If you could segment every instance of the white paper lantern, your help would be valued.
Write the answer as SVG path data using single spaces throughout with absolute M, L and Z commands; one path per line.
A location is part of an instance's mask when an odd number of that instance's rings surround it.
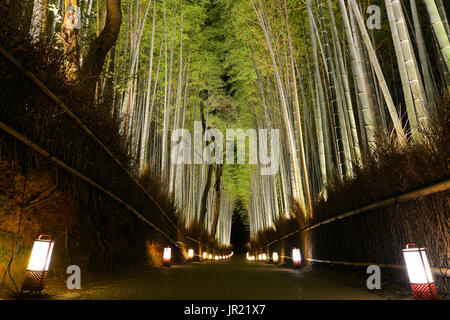
M 189 249 L 188 252 L 188 258 L 189 260 L 193 259 L 194 255 L 194 250 L 193 249 Z
M 406 249 L 402 249 L 412 289 L 415 299 L 420 300 L 424 300 L 437 299 L 437 294 L 435 285 L 429 262 L 426 253 L 426 249 L 420 247 L 415 244 L 407 244 Z
M 51 235 L 46 235 L 42 234 L 34 242 L 30 258 L 22 286 L 22 292 L 25 291 L 40 292 L 44 289 L 44 284 L 49 268 L 54 246 L 54 242 Z
M 273 264 L 274 263 L 278 263 L 278 261 L 279 257 L 277 252 L 273 252 L 272 257 Z
M 171 249 L 170 247 L 166 247 L 165 249 L 164 247 L 163 261 L 164 265 L 169 266 L 171 261 Z
M 301 263 L 301 257 L 300 250 L 296 248 L 295 247 L 292 251 L 292 257 L 294 265 L 300 265 Z

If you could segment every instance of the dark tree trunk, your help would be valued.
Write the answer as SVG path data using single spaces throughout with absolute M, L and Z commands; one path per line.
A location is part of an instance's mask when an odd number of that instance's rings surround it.
M 121 0 L 106 0 L 105 11 L 103 17 L 104 25 L 101 32 L 98 37 L 91 42 L 81 70 L 81 78 L 90 91 L 95 92 L 95 86 L 103 67 L 106 56 L 109 51 L 113 46 L 115 44 L 119 34 L 122 17 L 121 10 Z
M 204 221 L 206 216 L 207 210 L 207 198 L 211 184 L 213 170 L 214 168 L 213 164 L 208 166 L 208 171 L 206 184 L 204 189 L 203 192 L 201 203 L 200 217 L 200 221 Z
M 216 168 L 215 175 L 216 179 L 215 181 L 216 201 L 215 206 L 214 217 L 211 232 L 211 237 L 214 238 L 216 233 L 219 216 L 220 212 L 220 208 L 221 194 L 220 190 L 221 182 L 222 171 L 223 165 L 217 165 Z

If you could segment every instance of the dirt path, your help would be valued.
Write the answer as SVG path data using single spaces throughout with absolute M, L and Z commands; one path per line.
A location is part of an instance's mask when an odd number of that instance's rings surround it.
M 243 299 L 260 300 L 266 300 L 333 299 L 369 300 L 382 299 L 412 299 L 405 288 L 386 284 L 382 284 L 382 290 L 371 291 L 366 288 L 365 275 L 348 275 L 331 274 L 324 271 L 308 270 L 300 270 L 278 267 L 273 265 L 249 263 L 242 259 L 236 258 L 228 262 L 217 262 L 195 263 L 167 268 L 144 268 L 140 270 L 100 277 L 93 281 L 82 280 L 82 290 L 69 290 L 64 287 L 64 279 L 50 281 L 42 299 L 87 299 L 91 300 L 106 299 L 129 299 L 133 300 L 152 299 L 168 300 L 173 299 L 206 300 L 239 300 Z

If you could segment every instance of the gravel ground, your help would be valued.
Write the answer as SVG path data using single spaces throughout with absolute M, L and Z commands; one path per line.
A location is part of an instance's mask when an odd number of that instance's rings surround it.
M 303 270 L 280 267 L 268 264 L 251 263 L 247 262 L 241 257 L 233 257 L 232 261 L 222 262 L 210 262 L 173 266 L 169 268 L 146 268 L 109 275 L 102 275 L 91 281 L 81 278 L 81 290 L 68 290 L 65 286 L 65 278 L 50 279 L 42 296 L 26 296 L 25 299 L 78 299 L 85 300 L 122 299 L 139 300 L 154 299 L 169 300 L 173 299 L 202 300 L 336 300 L 373 300 L 396 299 L 412 299 L 412 295 L 406 287 L 383 282 L 381 290 L 368 290 L 365 283 L 367 275 L 363 274 L 348 274 L 341 272 L 335 272 L 331 273 L 323 270 Z M 3 290 L 0 295 L 4 299 L 14 299 L 17 295 Z

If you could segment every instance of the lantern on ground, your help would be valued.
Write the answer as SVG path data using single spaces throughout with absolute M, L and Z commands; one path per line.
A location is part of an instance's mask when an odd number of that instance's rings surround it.
M 170 266 L 171 258 L 171 248 L 169 247 L 165 247 L 167 248 L 164 248 L 163 260 L 163 264 L 166 266 Z
M 189 249 L 188 252 L 188 260 L 192 260 L 194 256 L 194 251 L 193 249 Z
M 208 260 L 212 260 L 212 254 L 209 254 L 208 258 L 210 259 Z
M 261 261 L 262 260 L 262 256 L 260 253 L 258 256 L 258 261 Z
M 273 252 L 272 257 L 273 264 L 274 263 L 278 263 L 278 258 L 279 260 L 278 254 L 277 252 Z
M 44 287 L 44 283 L 48 272 L 52 254 L 54 245 L 54 242 L 51 235 L 46 235 L 42 234 L 34 242 L 31 255 L 22 286 L 22 292 L 24 291 L 41 292 Z
M 430 266 L 426 253 L 426 249 L 420 247 L 415 244 L 407 244 L 406 249 L 402 249 L 403 253 L 414 297 L 417 300 L 431 300 L 438 299 L 438 297 Z
M 267 257 L 267 256 L 264 252 L 262 255 L 262 260 L 265 261 L 266 261 Z
M 202 260 L 206 260 L 207 258 L 207 252 L 203 252 L 202 258 L 204 259 Z
M 296 248 L 295 247 L 292 251 L 292 257 L 294 265 L 300 265 L 301 263 L 301 257 L 300 250 Z

